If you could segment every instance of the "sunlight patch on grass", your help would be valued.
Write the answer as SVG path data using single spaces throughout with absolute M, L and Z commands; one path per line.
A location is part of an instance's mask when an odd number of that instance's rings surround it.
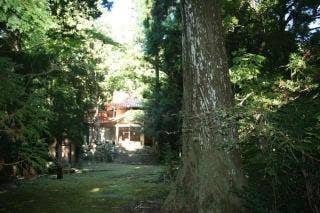
M 100 188 L 94 188 L 89 191 L 91 192 L 98 192 L 102 189 Z

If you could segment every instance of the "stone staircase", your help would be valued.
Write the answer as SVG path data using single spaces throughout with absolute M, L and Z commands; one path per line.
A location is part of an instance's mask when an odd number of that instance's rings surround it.
M 157 164 L 157 158 L 153 148 L 152 147 L 144 146 L 137 147 L 135 146 L 124 146 L 120 143 L 115 144 L 111 142 L 106 143 L 101 143 L 83 146 L 84 152 L 83 160 L 87 161 L 106 162 L 110 162 L 128 164 Z
M 115 146 L 114 149 L 112 156 L 113 160 L 114 163 L 133 164 L 154 164 L 157 162 L 155 153 L 154 152 L 152 148 L 153 147 L 144 147 L 135 151 L 129 151 L 124 148 L 120 146 Z

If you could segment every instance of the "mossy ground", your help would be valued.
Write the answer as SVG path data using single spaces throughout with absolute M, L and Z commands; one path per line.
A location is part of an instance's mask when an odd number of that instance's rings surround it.
M 149 165 L 135 165 L 109 164 L 101 163 L 82 166 L 82 173 L 76 174 L 66 174 L 62 180 L 53 179 L 47 176 L 42 177 L 29 181 L 22 182 L 17 189 L 12 190 L 0 194 L 0 212 L 39 212 L 43 213 L 48 212 L 117 212 L 156 212 L 160 210 L 161 204 L 168 193 L 169 189 L 168 185 L 161 180 L 161 176 L 163 169 L 161 166 Z

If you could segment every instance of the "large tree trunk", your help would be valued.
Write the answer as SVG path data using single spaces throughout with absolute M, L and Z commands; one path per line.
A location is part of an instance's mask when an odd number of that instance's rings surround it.
M 182 0 L 183 36 L 182 40 L 183 52 L 183 83 L 184 87 L 183 108 L 184 112 L 183 125 L 183 141 L 182 158 L 183 164 L 176 181 L 176 185 L 168 197 L 164 206 L 165 211 L 174 212 L 242 212 L 240 201 L 235 192 L 241 188 L 244 180 L 240 168 L 240 161 L 236 143 L 237 139 L 236 126 L 222 115 L 233 107 L 233 95 L 228 75 L 228 67 L 220 14 L 220 9 L 217 0 Z

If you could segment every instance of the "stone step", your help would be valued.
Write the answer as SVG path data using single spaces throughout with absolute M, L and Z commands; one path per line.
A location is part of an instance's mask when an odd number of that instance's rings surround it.
M 132 154 L 122 153 L 117 153 L 114 155 L 113 162 L 117 163 L 134 164 L 154 164 L 156 163 L 156 159 L 154 155 L 153 154 L 139 153 Z
M 124 148 L 120 146 L 115 146 L 114 151 L 119 153 L 134 154 L 153 154 L 154 152 L 154 150 L 150 147 L 145 147 L 141 149 L 138 149 L 134 151 L 127 150 Z

